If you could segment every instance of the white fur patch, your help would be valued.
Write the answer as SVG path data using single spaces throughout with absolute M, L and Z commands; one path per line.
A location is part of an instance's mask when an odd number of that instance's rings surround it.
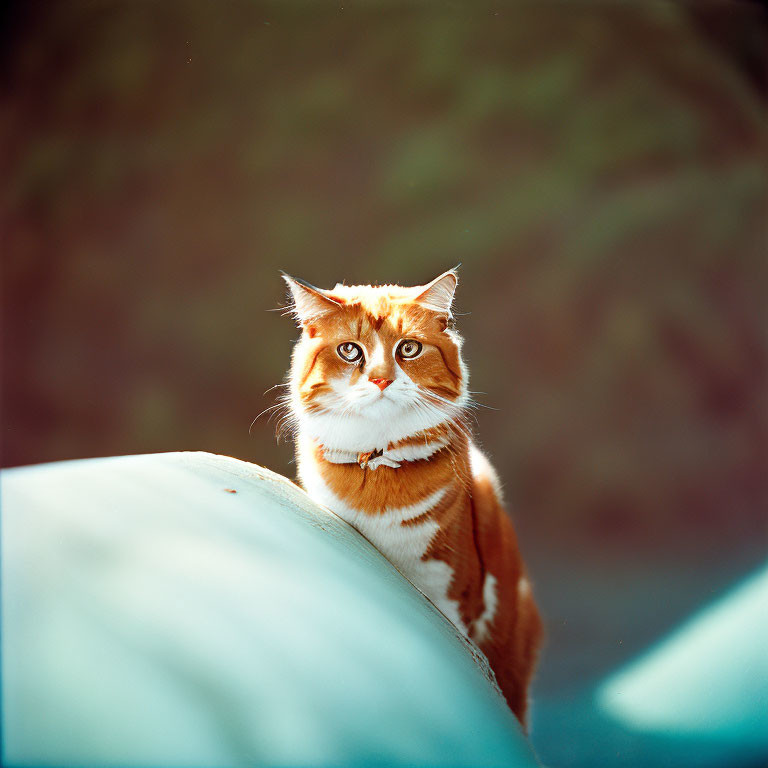
M 440 439 L 422 443 L 415 443 L 406 445 L 386 451 L 384 455 L 395 461 L 414 461 L 426 459 L 444 448 L 448 445 L 448 439 Z
M 472 631 L 472 637 L 476 642 L 481 643 L 486 639 L 489 633 L 489 628 L 497 612 L 498 606 L 497 579 L 489 572 L 487 572 L 485 578 L 483 586 L 483 600 L 484 608 L 483 612 L 473 624 Z
M 495 470 L 487 458 L 474 444 L 470 444 L 469 454 L 471 471 L 473 476 L 479 479 L 485 479 L 489 481 L 496 497 L 497 501 L 501 504 L 503 503 L 503 492 L 499 478 Z
M 386 355 L 383 344 L 378 339 L 373 349 L 366 362 L 366 370 L 371 370 L 376 368 L 377 366 L 384 365 L 386 361 Z
M 439 528 L 438 523 L 433 520 L 403 526 L 404 521 L 414 520 L 437 506 L 445 496 L 448 487 L 441 488 L 415 504 L 400 508 L 387 508 L 382 512 L 373 514 L 354 508 L 340 499 L 326 486 L 311 455 L 305 452 L 311 450 L 311 445 L 305 444 L 299 467 L 299 475 L 302 483 L 310 496 L 356 528 L 427 597 L 466 635 L 467 629 L 461 619 L 458 602 L 447 597 L 453 578 L 453 570 L 446 562 L 436 559 L 422 559 Z
M 398 442 L 413 435 L 445 424 L 452 420 L 450 415 L 430 404 L 413 405 L 418 395 L 401 390 L 397 379 L 382 394 L 374 384 L 368 384 L 377 391 L 370 399 L 359 397 L 359 410 L 352 405 L 334 411 L 310 414 L 303 411 L 299 402 L 294 403 L 294 412 L 298 415 L 299 433 L 311 436 L 326 448 L 357 453 L 376 450 L 385 450 L 389 444 Z M 466 398 L 463 394 L 457 399 L 455 406 L 457 411 L 463 407 Z

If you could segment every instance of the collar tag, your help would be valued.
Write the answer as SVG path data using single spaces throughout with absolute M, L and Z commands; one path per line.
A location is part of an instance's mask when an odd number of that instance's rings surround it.
M 358 454 L 357 458 L 357 462 L 361 468 L 361 469 L 365 470 L 367 467 L 370 460 L 376 458 L 383 456 L 383 450 L 377 449 L 369 452 L 363 452 Z

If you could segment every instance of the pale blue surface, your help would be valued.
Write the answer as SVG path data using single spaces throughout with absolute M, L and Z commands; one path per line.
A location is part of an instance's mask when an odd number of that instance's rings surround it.
M 706 609 L 645 655 L 607 680 L 597 692 L 598 705 L 610 716 L 635 729 L 651 733 L 700 736 L 715 741 L 730 741 L 744 748 L 750 745 L 761 747 L 768 753 L 768 568 L 758 573 L 732 592 Z
M 553 768 L 593 768 L 597 766 L 621 766 L 625 768 L 763 768 L 768 765 L 768 570 L 763 569 L 703 610 L 637 658 L 605 678 L 580 689 L 564 686 L 560 692 L 534 698 L 533 741 L 544 763 Z
M 535 766 L 535 761 L 517 723 L 449 622 L 352 528 L 310 502 L 303 493 L 279 477 L 252 465 L 208 454 L 165 454 L 71 462 L 2 472 L 3 763 L 68 766 L 400 765 Z

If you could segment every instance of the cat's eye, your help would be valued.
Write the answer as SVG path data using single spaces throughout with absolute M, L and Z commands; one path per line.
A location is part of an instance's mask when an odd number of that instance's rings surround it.
M 397 354 L 404 359 L 411 359 L 416 357 L 422 352 L 422 345 L 419 341 L 406 339 L 400 343 L 397 350 Z
M 351 342 L 346 342 L 341 344 L 337 348 L 337 352 L 342 359 L 348 362 L 355 362 L 361 359 L 363 355 L 363 352 L 360 346 Z

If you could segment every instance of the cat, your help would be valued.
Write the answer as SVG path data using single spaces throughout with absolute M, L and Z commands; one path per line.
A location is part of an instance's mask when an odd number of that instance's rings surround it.
M 427 284 L 418 287 L 337 285 L 333 290 L 323 290 L 284 274 L 292 299 L 290 308 L 302 331 L 293 351 L 287 399 L 294 424 L 299 482 L 310 496 L 358 529 L 485 654 L 511 710 L 525 728 L 530 683 L 542 635 L 542 625 L 511 522 L 503 508 L 499 480 L 488 460 L 473 444 L 468 425 L 468 372 L 461 355 L 462 339 L 453 327 L 452 304 L 458 278 L 452 269 Z

